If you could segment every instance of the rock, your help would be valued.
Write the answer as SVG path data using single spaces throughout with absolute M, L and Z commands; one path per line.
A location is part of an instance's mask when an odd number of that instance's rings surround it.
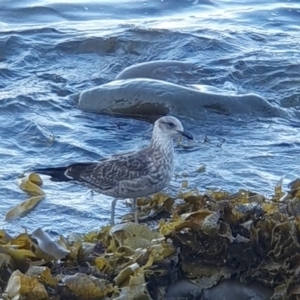
M 186 279 L 183 279 L 176 282 L 169 287 L 167 293 L 166 300 L 173 300 L 188 299 L 192 300 L 201 299 L 200 296 L 201 296 L 202 288 L 198 285 Z
M 191 62 L 165 60 L 167 61 L 161 60 L 156 61 L 152 61 L 143 63 L 136 64 L 126 68 L 122 71 L 116 77 L 117 80 L 121 79 L 138 78 L 145 78 L 152 79 L 167 80 L 175 75 L 177 78 L 181 74 L 186 74 L 197 70 L 197 65 Z
M 58 283 L 58 279 L 52 276 L 51 271 L 48 267 L 44 266 L 37 266 L 31 265 L 28 270 L 27 269 L 26 275 L 32 277 L 32 278 L 36 278 L 43 284 L 51 287 L 54 288 L 56 287 Z
M 201 300 L 230 300 L 234 299 L 245 300 L 251 299 L 252 300 L 269 300 L 272 295 L 273 291 L 272 290 L 255 283 L 247 284 L 243 283 L 233 280 L 224 280 L 212 288 L 204 291 Z
M 193 283 L 193 280 L 182 279 L 175 283 L 170 286 L 167 292 L 167 300 L 177 300 L 181 299 L 200 300 L 233 300 L 231 299 L 246 300 L 250 299 L 253 300 L 269 300 L 272 295 L 273 291 L 271 289 L 267 288 L 255 283 L 247 284 L 241 283 L 235 280 L 230 280 L 230 279 L 222 281 L 213 287 L 209 289 L 203 290 L 200 284 Z
M 77 273 L 73 275 L 66 275 L 61 279 L 62 283 L 61 289 L 66 288 L 63 293 L 67 298 L 70 294 L 68 293 L 75 294 L 80 300 L 98 300 L 104 298 L 108 294 L 113 292 L 112 284 L 107 281 L 103 279 L 98 278 L 91 275 L 87 275 L 83 273 Z
M 201 113 L 208 111 L 223 114 L 245 114 L 257 116 L 280 117 L 287 116 L 286 111 L 272 105 L 266 100 L 254 94 L 236 95 L 230 95 L 230 96 L 213 93 L 202 92 L 198 90 L 159 80 L 138 78 L 140 79 L 129 79 L 113 81 L 94 88 L 89 89 L 80 93 L 78 105 L 80 109 L 97 113 L 102 113 L 132 116 L 159 116 L 169 114 L 182 115 L 196 119 L 201 117 Z
M 43 284 L 40 283 L 37 278 L 35 278 L 25 275 L 18 270 L 15 270 L 12 274 L 8 282 L 7 286 L 5 290 L 5 298 L 11 300 L 23 299 L 30 300 L 44 300 L 49 299 L 48 294 Z

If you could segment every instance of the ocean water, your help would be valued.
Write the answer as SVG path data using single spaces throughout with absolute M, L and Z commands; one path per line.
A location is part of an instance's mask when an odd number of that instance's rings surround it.
M 17 181 L 30 168 L 83 161 L 92 161 L 116 152 L 139 148 L 147 144 L 152 127 L 149 123 L 139 120 L 100 115 L 80 111 L 71 95 L 113 80 L 120 71 L 133 64 L 156 60 L 177 60 L 193 62 L 201 66 L 201 74 L 177 74 L 170 81 L 180 84 L 199 84 L 208 85 L 222 89 L 226 92 L 255 93 L 287 111 L 288 118 L 259 118 L 245 115 L 229 116 L 206 114 L 199 121 L 181 115 L 182 122 L 198 141 L 197 147 L 190 149 L 176 148 L 176 175 L 168 191 L 175 194 L 180 190 L 182 181 L 187 179 L 190 187 L 196 187 L 201 191 L 213 187 L 233 191 L 243 188 L 269 195 L 273 193 L 275 184 L 285 175 L 284 185 L 299 176 L 300 134 L 299 108 L 300 104 L 300 3 L 296 1 L 243 1 L 164 1 L 50 1 L 1 1 L 0 11 L 0 226 L 13 234 L 20 232 L 25 227 L 30 231 L 40 227 L 55 234 L 87 231 L 96 229 L 109 222 L 111 198 L 94 193 L 81 186 L 68 183 L 53 183 L 43 176 L 46 199 L 32 212 L 23 218 L 8 222 L 3 221 L 8 209 L 29 198 L 18 188 Z M 120 217 L 128 208 L 119 200 L 115 216 Z M 207 168 L 203 174 L 196 171 L 204 164 Z

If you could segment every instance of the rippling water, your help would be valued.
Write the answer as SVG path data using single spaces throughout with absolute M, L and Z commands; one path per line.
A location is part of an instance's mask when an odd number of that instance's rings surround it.
M 1 162 L 0 169 L 0 217 L 2 221 L 9 208 L 26 199 L 26 195 L 20 191 L 16 183 L 25 170 L 38 166 L 59 165 L 68 162 L 96 160 L 113 152 L 142 147 L 150 138 L 151 126 L 143 121 L 105 116 L 79 111 L 71 95 L 87 88 L 111 81 L 124 68 L 136 63 L 154 60 L 174 59 L 194 62 L 201 68 L 201 72 L 172 76 L 167 80 L 181 84 L 200 84 L 211 85 L 228 91 L 251 92 L 261 95 L 274 104 L 287 109 L 290 117 L 286 119 L 259 119 L 254 116 L 226 116 L 206 114 L 200 122 L 182 117 L 184 124 L 194 135 L 199 142 L 199 146 L 188 151 L 177 147 L 176 172 L 179 176 L 172 182 L 171 191 L 176 194 L 187 173 L 190 185 L 203 190 L 209 187 L 221 187 L 235 192 L 238 188 L 246 188 L 270 195 L 281 176 L 286 175 L 286 183 L 299 175 L 298 159 L 300 152 L 299 118 L 300 94 L 300 5 L 298 1 L 267 1 L 266 5 L 257 1 L 112 1 L 48 1 L 9 1 L 1 3 L 0 14 L 0 134 L 1 138 L 0 147 Z M 8 223 L 1 221 L 1 225 L 11 233 L 20 232 L 23 225 L 32 230 L 40 226 L 47 230 L 60 233 L 81 232 L 97 228 L 109 220 L 111 198 L 95 194 L 78 185 L 53 183 L 46 179 L 43 184 L 47 197 L 37 209 L 22 219 Z M 121 201 L 117 204 L 117 216 L 121 215 L 123 205 Z M 197 169 L 206 164 L 206 173 L 198 173 Z

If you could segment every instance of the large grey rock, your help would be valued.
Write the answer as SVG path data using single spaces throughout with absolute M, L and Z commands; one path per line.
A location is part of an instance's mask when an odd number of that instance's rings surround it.
M 182 61 L 168 60 L 159 60 L 157 61 L 153 61 L 136 64 L 126 68 L 117 75 L 116 78 L 117 80 L 121 79 L 138 78 L 145 78 L 152 79 L 167 80 L 171 77 L 183 75 L 194 71 L 198 68 L 195 63 Z
M 259 116 L 283 117 L 287 115 L 286 111 L 270 104 L 267 100 L 254 94 L 236 95 L 223 95 L 219 93 L 205 92 L 192 88 L 182 86 L 164 81 L 151 79 L 136 78 L 132 79 L 116 80 L 100 86 L 83 91 L 79 96 L 79 109 L 100 113 L 119 114 L 123 115 L 138 116 L 164 115 L 170 113 L 191 117 L 196 119 L 204 111 L 214 112 L 222 114 L 245 114 Z

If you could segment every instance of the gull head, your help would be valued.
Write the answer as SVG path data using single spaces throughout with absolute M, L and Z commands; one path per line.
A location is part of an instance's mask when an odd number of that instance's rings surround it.
M 154 134 L 156 134 L 165 139 L 171 139 L 175 138 L 180 135 L 185 137 L 188 139 L 193 140 L 193 137 L 189 132 L 185 131 L 183 126 L 181 122 L 176 118 L 172 116 L 165 116 L 160 118 L 155 122 L 154 127 Z

